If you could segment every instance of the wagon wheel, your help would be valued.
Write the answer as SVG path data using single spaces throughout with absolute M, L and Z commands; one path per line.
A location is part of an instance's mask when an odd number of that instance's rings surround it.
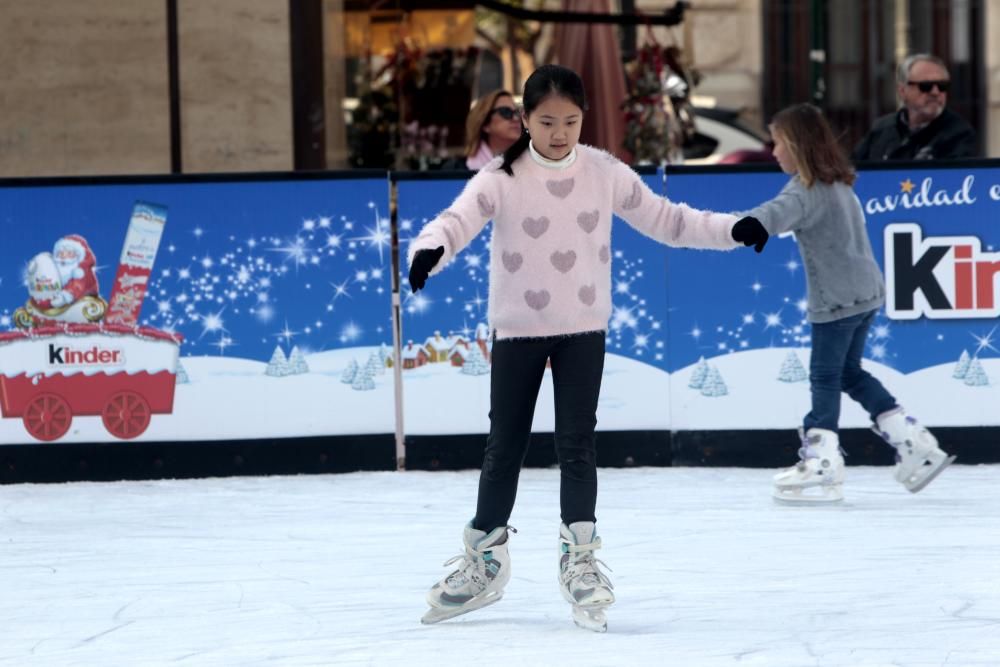
M 132 439 L 143 433 L 149 425 L 151 417 L 151 410 L 147 401 L 139 394 L 129 391 L 124 391 L 112 395 L 103 408 L 101 416 L 105 428 L 114 436 L 124 439 Z
M 34 397 L 27 405 L 22 416 L 23 423 L 30 435 L 39 440 L 46 441 L 54 441 L 63 436 L 68 430 L 72 421 L 72 412 L 66 400 L 57 394 L 43 393 Z

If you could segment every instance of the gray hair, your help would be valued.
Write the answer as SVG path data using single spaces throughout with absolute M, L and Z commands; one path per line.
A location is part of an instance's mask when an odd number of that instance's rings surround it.
M 897 70 L 897 83 L 901 85 L 905 84 L 909 79 L 909 73 L 911 68 L 918 62 L 930 62 L 940 67 L 947 72 L 948 68 L 942 59 L 933 55 L 925 53 L 918 53 L 906 57 L 900 64 Z

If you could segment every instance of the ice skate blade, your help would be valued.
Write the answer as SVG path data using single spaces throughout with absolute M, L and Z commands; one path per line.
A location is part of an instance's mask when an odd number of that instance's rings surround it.
M 927 486 L 932 481 L 957 458 L 953 455 L 945 459 L 941 464 L 922 480 L 911 486 L 905 485 L 908 491 L 912 493 L 917 493 Z
M 452 607 L 433 607 L 427 611 L 421 619 L 421 623 L 427 625 L 433 624 L 459 616 L 480 609 L 498 602 L 503 596 L 502 592 L 478 599 L 475 599 L 464 605 Z
M 785 505 L 830 505 L 839 503 L 843 501 L 843 493 L 840 485 L 828 485 L 825 486 L 774 488 L 772 494 L 773 498 L 777 503 Z M 803 493 L 807 490 L 820 490 L 821 495 L 816 495 L 812 493 Z
M 607 632 L 607 623 L 606 614 L 603 607 L 582 607 L 574 604 L 572 613 L 574 622 L 580 628 L 595 632 L 602 633 Z

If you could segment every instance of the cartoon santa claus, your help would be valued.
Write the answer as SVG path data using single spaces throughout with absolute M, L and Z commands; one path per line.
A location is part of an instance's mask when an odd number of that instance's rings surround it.
M 62 289 L 50 298 L 52 306 L 59 307 L 71 304 L 86 296 L 99 296 L 99 287 L 95 269 L 96 259 L 86 240 L 81 235 L 72 234 L 63 237 L 56 242 L 52 254 L 59 275 Z

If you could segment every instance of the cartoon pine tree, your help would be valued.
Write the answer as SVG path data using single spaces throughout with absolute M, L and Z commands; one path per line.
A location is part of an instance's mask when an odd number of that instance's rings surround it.
M 471 343 L 468 354 L 461 370 L 461 374 L 474 375 L 482 375 L 490 373 L 490 367 L 485 358 L 478 344 Z
M 790 350 L 783 361 L 778 377 L 779 381 L 791 383 L 803 381 L 807 380 L 808 376 L 805 369 L 794 350 Z
M 384 343 L 381 343 L 379 350 L 379 356 L 384 368 L 388 363 L 392 356 L 392 351 L 390 347 Z
M 189 377 L 185 369 L 180 360 L 178 360 L 176 369 L 176 373 L 175 380 L 176 384 L 185 384 L 190 383 Z
M 688 386 L 693 389 L 701 389 L 705 381 L 709 367 L 704 357 L 701 357 L 691 376 Z
M 978 358 L 972 358 L 967 372 L 964 379 L 965 384 L 969 386 L 989 386 L 989 379 Z
M 728 394 L 728 390 L 720 373 L 716 367 L 710 366 L 706 374 L 701 389 L 702 395 L 712 397 L 724 396 Z
M 279 344 L 275 349 L 265 371 L 266 375 L 274 377 L 283 377 L 290 374 L 290 370 L 287 359 Z
M 290 370 L 290 374 L 303 374 L 309 372 L 309 368 L 302 353 L 296 345 L 290 353 L 288 360 L 288 365 Z
M 965 378 L 969 370 L 971 359 L 967 351 L 963 349 L 963 350 L 953 372 L 952 378 L 957 379 L 961 379 Z
M 384 374 L 385 370 L 385 366 L 378 351 L 372 351 L 367 361 L 366 367 L 373 377 L 376 374 Z
M 371 373 L 367 365 L 358 370 L 352 383 L 352 389 L 361 391 L 374 390 L 375 388 L 375 384 Z
M 359 369 L 358 363 L 352 358 L 342 374 L 341 381 L 346 384 L 352 384 L 354 381 Z

